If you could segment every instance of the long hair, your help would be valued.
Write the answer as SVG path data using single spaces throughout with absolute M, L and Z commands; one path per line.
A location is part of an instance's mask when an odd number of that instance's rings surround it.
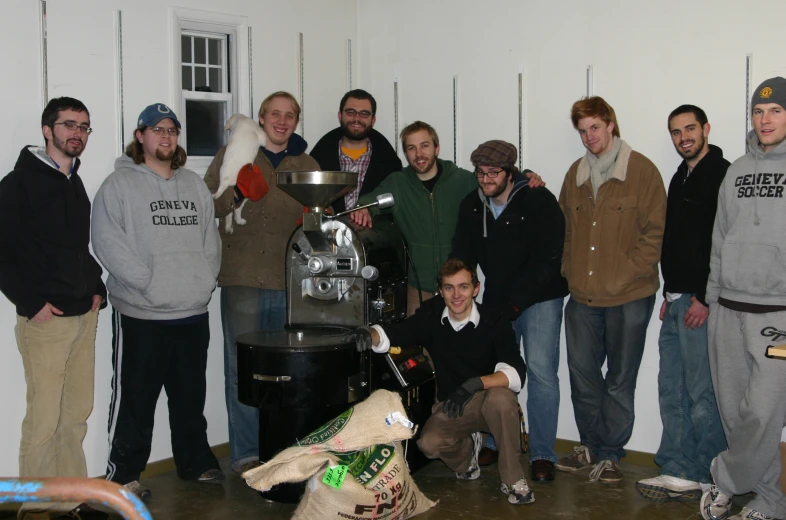
M 145 163 L 144 153 L 142 146 L 136 136 L 136 131 L 144 132 L 149 127 L 143 126 L 134 131 L 131 142 L 127 146 L 125 151 L 126 155 L 132 159 L 136 165 Z M 178 144 L 172 157 L 170 166 L 174 171 L 184 166 L 187 159 L 186 151 Z

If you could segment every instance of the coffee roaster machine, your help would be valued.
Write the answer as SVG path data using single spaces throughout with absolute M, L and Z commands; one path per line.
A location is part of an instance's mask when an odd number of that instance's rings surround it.
M 404 348 L 398 353 L 357 352 L 352 331 L 357 327 L 368 324 L 393 324 L 406 318 L 407 250 L 403 239 L 391 220 L 376 218 L 372 228 L 362 228 L 354 224 L 346 214 L 330 215 L 324 213 L 325 208 L 357 185 L 357 173 L 312 171 L 308 172 L 278 172 L 277 186 L 305 206 L 302 224 L 290 236 L 285 263 L 287 286 L 287 330 L 253 332 L 238 337 L 238 393 L 241 403 L 260 408 L 260 460 L 264 462 L 376 390 L 383 389 L 399 392 L 411 420 L 421 428 L 430 415 L 435 396 L 434 373 L 421 347 Z M 302 493 L 304 485 L 281 485 L 263 494 L 266 498 L 282 502 L 296 502 Z M 411 440 L 407 447 L 406 458 L 412 472 L 425 465 L 426 459 Z M 394 203 L 392 196 L 382 194 L 373 205 L 386 207 Z

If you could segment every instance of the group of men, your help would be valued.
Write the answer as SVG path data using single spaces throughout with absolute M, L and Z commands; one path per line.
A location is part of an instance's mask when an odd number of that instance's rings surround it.
M 268 142 L 239 174 L 236 186 L 213 201 L 225 149 L 219 150 L 204 179 L 183 167 L 186 157 L 178 142 L 181 123 L 168 106 L 154 103 L 141 112 L 132 142 L 98 192 L 92 209 L 77 169 L 91 130 L 88 108 L 73 98 L 54 98 L 41 115 L 45 147 L 24 147 L 14 170 L 0 182 L 0 288 L 18 310 L 16 334 L 28 388 L 20 451 L 21 476 L 86 476 L 82 444 L 93 400 L 94 345 L 98 310 L 109 300 L 113 309 L 113 373 L 107 476 L 147 500 L 152 492 L 138 481 L 150 452 L 155 406 L 162 387 L 168 393 L 174 458 L 180 478 L 215 484 L 225 479 L 207 442 L 204 408 L 208 334 L 207 304 L 216 285 L 220 286 L 231 468 L 239 474 L 259 464 L 258 411 L 237 401 L 236 336 L 253 330 L 282 328 L 286 320 L 283 250 L 303 207 L 275 187 L 275 171 L 328 169 L 357 172 L 359 186 L 332 205 L 337 212 L 372 201 L 380 193 L 393 193 L 397 204 L 388 210 L 411 251 L 407 320 L 397 325 L 360 330 L 361 344 L 383 353 L 391 343 L 426 346 L 435 365 L 439 398 L 417 444 L 428 457 L 441 459 L 462 479 L 478 478 L 482 451 L 492 461 L 496 450 L 482 447 L 481 431 L 498 451 L 501 490 L 512 504 L 530 504 L 535 498 L 520 462 L 518 393 L 527 382 L 531 480 L 545 482 L 555 479 L 555 470 L 590 471 L 590 480 L 613 484 L 623 479 L 619 464 L 633 429 L 635 387 L 662 266 L 665 300 L 661 308 L 659 399 L 664 431 L 657 458 L 661 475 L 636 483 L 643 496 L 656 501 L 701 499 L 705 520 L 729 518 L 732 496 L 755 490 L 758 496 L 735 518 L 786 518 L 786 501 L 778 486 L 778 449 L 786 408 L 778 395 L 786 364 L 763 357 L 767 343 L 783 329 L 786 267 L 780 253 L 778 206 L 786 171 L 786 79 L 772 77 L 753 94 L 749 152 L 730 167 L 719 148 L 708 144 L 710 126 L 702 109 L 686 104 L 672 111 L 667 122 L 674 146 L 683 160 L 666 193 L 658 168 L 622 140 L 614 109 L 597 95 L 574 103 L 570 118 L 588 152 L 570 167 L 557 200 L 535 173 L 516 168 L 517 149 L 504 141 L 485 142 L 472 153 L 473 172 L 439 158 L 439 137 L 432 126 L 416 120 L 399 137 L 409 165 L 405 169 L 389 142 L 375 130 L 376 102 L 368 92 L 353 89 L 340 100 L 339 127 L 325 135 L 308 155 L 306 142 L 295 133 L 301 109 L 292 95 L 276 91 L 263 101 L 258 116 Z M 564 296 L 569 296 L 564 312 L 572 401 L 581 442 L 572 455 L 558 459 L 554 449 L 560 396 L 558 370 Z M 229 234 L 214 222 L 244 202 L 245 223 Z M 49 518 L 58 513 L 25 505 L 19 518 Z M 372 226 L 375 209 L 350 214 L 356 225 Z M 88 247 L 92 223 L 93 250 L 109 274 L 106 288 Z M 480 289 L 476 266 L 486 275 L 482 305 L 473 301 Z

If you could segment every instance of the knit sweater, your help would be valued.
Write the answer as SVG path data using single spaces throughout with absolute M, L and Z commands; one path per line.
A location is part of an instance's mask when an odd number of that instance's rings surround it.
M 510 322 L 506 320 L 495 320 L 488 316 L 484 316 L 483 305 L 477 305 L 481 318 L 477 328 L 471 322 L 457 331 L 447 322 L 449 318 L 441 319 L 445 306 L 443 298 L 437 297 L 423 303 L 413 316 L 403 322 L 383 327 L 391 345 L 403 346 L 420 345 L 427 349 L 434 363 L 438 394 L 438 401 L 443 401 L 459 386 L 471 377 L 479 377 L 494 374 L 497 363 L 504 363 L 516 369 L 523 387 L 526 375 L 526 366 L 520 354 Z

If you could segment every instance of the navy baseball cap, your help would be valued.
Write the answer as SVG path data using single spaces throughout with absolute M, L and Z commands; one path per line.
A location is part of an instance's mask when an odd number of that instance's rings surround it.
M 162 120 L 168 118 L 172 120 L 177 128 L 181 128 L 181 124 L 176 115 L 168 106 L 162 103 L 155 103 L 146 107 L 140 114 L 138 119 L 137 128 L 146 127 L 152 127 L 158 124 Z

